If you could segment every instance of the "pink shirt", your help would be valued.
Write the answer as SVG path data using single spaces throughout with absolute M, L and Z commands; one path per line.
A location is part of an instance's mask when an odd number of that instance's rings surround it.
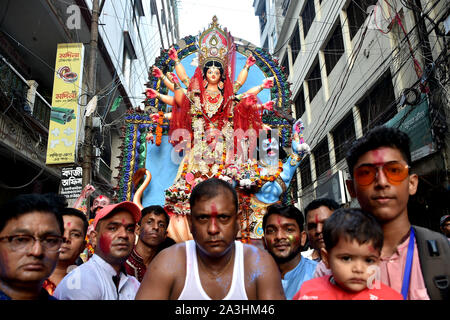
M 401 293 L 401 291 L 403 280 L 403 275 L 406 262 L 406 259 L 409 241 L 409 236 L 404 242 L 397 246 L 397 249 L 391 257 L 382 257 L 380 264 L 380 277 L 381 281 L 393 289 Z M 409 290 L 407 298 L 409 300 L 430 300 L 427 291 L 422 274 L 418 252 L 417 243 L 415 240 L 413 259 Z

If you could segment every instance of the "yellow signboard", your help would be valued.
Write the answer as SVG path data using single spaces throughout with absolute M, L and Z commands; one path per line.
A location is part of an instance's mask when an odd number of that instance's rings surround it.
M 74 163 L 76 158 L 77 142 L 78 133 L 79 113 L 78 99 L 81 94 L 83 68 L 84 48 L 83 43 L 58 43 L 55 67 L 55 71 L 52 100 L 52 105 L 49 129 L 46 164 L 53 164 Z

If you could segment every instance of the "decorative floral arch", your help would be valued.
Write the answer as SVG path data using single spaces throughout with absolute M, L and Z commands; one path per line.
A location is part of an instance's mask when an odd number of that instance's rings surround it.
M 150 129 L 153 133 L 158 124 L 151 120 L 149 114 L 160 111 L 168 112 L 170 107 L 156 99 L 145 99 L 143 102 L 145 106 L 145 112 L 134 110 L 128 111 L 125 120 L 125 124 L 122 128 L 122 137 L 121 153 L 119 157 L 120 163 L 116 168 L 119 172 L 117 177 L 118 183 L 115 189 L 117 194 L 114 200 L 119 201 L 132 201 L 136 187 L 133 186 L 132 177 L 137 170 L 145 167 L 147 152 L 146 134 Z M 272 58 L 266 50 L 255 46 L 249 42 L 235 37 L 236 52 L 247 58 L 251 53 L 256 60 L 255 65 L 262 73 L 265 78 L 273 77 L 274 85 L 270 92 L 269 100 L 275 101 L 274 111 L 265 111 L 262 117 L 264 123 L 278 129 L 281 145 L 285 148 L 290 147 L 290 140 L 292 125 L 295 120 L 291 115 L 291 103 L 292 105 L 290 86 L 285 73 L 277 60 Z M 187 36 L 180 40 L 173 47 L 177 50 L 179 59 L 184 66 L 187 59 L 193 60 L 191 56 L 198 51 L 196 36 Z M 174 61 L 169 58 L 168 50 L 164 49 L 155 60 L 155 65 L 164 72 L 174 72 Z M 153 76 L 149 69 L 149 81 L 145 84 L 146 88 L 151 88 L 168 95 L 168 89 L 161 79 Z M 162 123 L 163 135 L 167 135 L 170 123 L 166 120 Z M 249 78 L 252 73 L 252 68 L 249 73 Z

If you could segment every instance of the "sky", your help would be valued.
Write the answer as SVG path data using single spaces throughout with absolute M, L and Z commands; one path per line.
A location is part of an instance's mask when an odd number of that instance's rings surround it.
M 257 46 L 260 46 L 259 25 L 258 17 L 254 14 L 255 10 L 252 6 L 254 0 L 178 0 L 180 38 L 190 35 L 196 36 L 200 32 L 207 28 L 212 21 L 212 18 L 215 14 L 218 18 L 218 22 L 222 28 L 226 28 L 231 32 L 232 36 L 246 40 Z

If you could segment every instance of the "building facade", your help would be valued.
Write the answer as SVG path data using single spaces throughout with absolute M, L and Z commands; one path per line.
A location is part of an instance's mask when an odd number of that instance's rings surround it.
M 412 222 L 438 230 L 439 216 L 449 213 L 449 204 L 445 200 L 449 190 L 448 90 L 449 86 L 447 61 L 448 43 L 445 22 L 448 17 L 448 9 L 442 1 L 411 0 L 407 1 L 345 0 L 334 1 L 316 0 L 289 1 L 255 0 L 254 7 L 261 23 L 261 40 L 275 45 L 266 48 L 277 57 L 290 78 L 292 95 L 292 114 L 297 118 L 302 118 L 305 124 L 305 139 L 313 151 L 302 163 L 297 174 L 298 184 L 298 206 L 302 209 L 316 197 L 331 197 L 346 206 L 358 205 L 355 199 L 350 198 L 344 182 L 349 176 L 344 156 L 348 146 L 374 126 L 382 124 L 397 127 L 407 132 L 412 141 L 413 171 L 419 174 L 419 188 L 416 196 L 411 198 L 409 211 Z M 276 37 L 268 40 L 275 31 Z
M 177 2 L 173 0 L 141 0 L 99 1 L 100 6 L 98 46 L 95 73 L 95 93 L 98 99 L 97 107 L 93 114 L 93 140 L 88 142 L 84 140 L 85 109 L 88 102 L 89 44 L 91 36 L 92 10 L 92 0 L 54 1 L 40 0 L 34 1 L 17 0 L 4 2 L 0 7 L 0 85 L 0 161 L 2 174 L 0 180 L 0 203 L 18 194 L 36 192 L 58 192 L 61 178 L 61 168 L 73 165 L 82 165 L 82 144 L 89 143 L 93 145 L 92 174 L 92 183 L 97 189 L 96 193 L 113 197 L 120 144 L 121 127 L 127 110 L 143 107 L 144 94 L 142 89 L 147 81 L 149 69 L 162 48 L 168 48 L 169 44 L 177 41 L 179 36 Z M 60 43 L 83 43 L 85 52 L 82 93 L 78 99 L 80 113 L 77 117 L 79 132 L 76 162 L 72 164 L 45 165 L 57 44 Z

